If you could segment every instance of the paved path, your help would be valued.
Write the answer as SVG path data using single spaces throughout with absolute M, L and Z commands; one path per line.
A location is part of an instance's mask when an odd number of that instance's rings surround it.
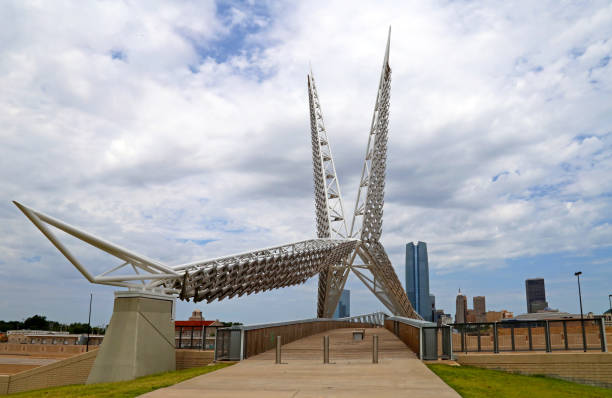
M 385 328 L 366 329 L 366 340 L 359 342 L 352 341 L 352 329 L 339 329 L 305 338 L 283 346 L 283 365 L 276 365 L 274 350 L 255 356 L 230 367 L 197 377 L 170 387 L 145 394 L 142 398 L 239 397 L 290 397 L 294 398 L 313 397 L 425 397 L 461 397 L 427 368 L 404 344 Z M 322 337 L 325 333 L 330 336 L 330 364 L 322 365 Z M 371 364 L 372 334 L 379 334 L 379 364 Z

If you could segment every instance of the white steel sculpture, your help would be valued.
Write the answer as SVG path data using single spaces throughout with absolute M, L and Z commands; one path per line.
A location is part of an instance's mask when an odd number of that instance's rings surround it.
M 167 265 L 116 245 L 17 202 L 14 202 L 19 208 L 54 245 L 81 273 L 91 283 L 116 286 L 167 294 L 176 295 L 183 300 L 206 301 L 220 300 L 302 283 L 314 276 L 330 264 L 338 262 L 353 250 L 358 240 L 314 239 L 213 259 L 172 266 Z M 57 237 L 49 226 L 54 227 L 119 259 L 121 263 L 96 276 L 92 275 L 87 269 Z M 126 273 L 125 269 L 133 271 Z
M 390 29 L 389 33 L 368 141 L 355 207 L 349 229 L 347 227 L 343 204 L 328 136 L 323 120 L 320 104 L 312 71 L 308 76 L 308 85 L 313 155 L 313 166 L 317 231 L 319 238 L 349 239 L 354 238 L 360 239 L 354 251 L 341 262 L 331 264 L 319 274 L 319 283 L 317 313 L 317 317 L 331 317 L 337 305 L 348 275 L 351 270 L 393 314 L 414 318 L 421 318 L 414 310 L 404 290 L 380 241 L 384 199 L 391 69 L 389 65 Z M 361 259 L 362 264 L 356 264 L 357 256 Z
M 389 35 L 357 200 L 351 223 L 349 228 L 344 215 L 344 209 L 330 144 L 325 127 L 312 70 L 308 76 L 308 89 L 310 108 L 317 231 L 318 238 L 219 258 L 171 266 L 121 247 L 17 202 L 13 202 L 27 217 L 78 270 L 89 282 L 177 296 L 181 299 L 208 302 L 299 284 L 318 274 L 319 280 L 317 317 L 331 317 L 338 303 L 342 289 L 351 270 L 393 314 L 407 317 L 420 318 L 413 309 L 379 240 L 382 228 L 390 83 L 389 50 Z M 93 275 L 57 237 L 50 227 L 56 228 L 114 257 L 120 261 L 99 275 Z M 362 260 L 362 264 L 356 264 L 356 256 Z

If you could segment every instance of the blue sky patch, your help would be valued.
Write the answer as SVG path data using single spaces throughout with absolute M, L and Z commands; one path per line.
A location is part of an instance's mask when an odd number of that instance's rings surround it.
M 492 178 L 492 182 L 496 182 L 500 177 L 505 175 L 509 175 L 509 173 L 508 171 L 504 171 L 498 174 L 493 177 Z
M 35 256 L 31 257 L 22 257 L 22 260 L 26 262 L 31 263 L 40 262 L 41 260 L 41 256 Z
M 187 32 L 179 32 L 193 47 L 198 55 L 201 63 L 211 59 L 218 63 L 226 63 L 231 57 L 244 56 L 248 61 L 264 50 L 268 44 L 256 36 L 262 32 L 270 25 L 271 15 L 266 4 L 255 3 L 251 4 L 246 1 L 232 1 L 230 2 L 217 2 L 216 16 L 227 30 L 223 34 L 212 40 L 202 40 L 191 35 Z M 255 66 L 248 66 L 244 68 L 235 68 L 237 73 L 253 77 L 260 81 L 271 76 L 274 71 L 265 71 Z M 192 64 L 187 66 L 192 73 L 199 73 L 199 65 Z
M 573 59 L 575 59 L 581 56 L 585 53 L 585 49 L 583 48 L 572 48 L 569 52 L 569 56 Z
M 124 61 L 127 59 L 126 54 L 121 50 L 114 49 L 110 51 L 111 58 L 114 59 Z
M 183 243 L 187 243 L 191 242 L 196 244 L 200 246 L 204 246 L 209 243 L 212 242 L 216 241 L 218 239 L 182 239 L 180 238 L 175 240 L 179 241 L 177 242 Z

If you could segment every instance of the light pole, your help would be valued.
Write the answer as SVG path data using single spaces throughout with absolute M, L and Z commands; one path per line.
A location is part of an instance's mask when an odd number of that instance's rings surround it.
M 583 311 L 581 295 L 580 279 L 580 275 L 583 273 L 580 271 L 578 271 L 573 275 L 577 276 L 579 295 L 580 308 L 581 320 L 581 324 L 583 340 L 583 344 L 584 352 L 588 351 L 587 350 L 586 338 L 584 324 Z
M 610 314 L 612 317 L 612 294 L 609 294 L 610 308 Z
M 92 298 L 93 294 L 91 292 L 90 294 L 89 313 L 88 322 L 87 337 L 86 348 L 86 352 L 88 352 L 89 342 L 91 326 L 90 327 L 91 319 L 91 314 Z

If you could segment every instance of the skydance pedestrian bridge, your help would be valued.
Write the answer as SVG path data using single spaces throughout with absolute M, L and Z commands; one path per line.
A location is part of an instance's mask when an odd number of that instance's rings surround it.
M 350 272 L 354 273 L 393 315 L 411 319 L 421 319 L 412 306 L 394 270 L 380 239 L 382 232 L 391 74 L 389 62 L 390 36 L 389 32 L 354 210 L 346 214 L 331 148 L 331 141 L 325 126 L 320 101 L 312 71 L 307 76 L 313 160 L 315 211 L 317 238 L 211 259 L 176 265 L 169 265 L 117 245 L 18 202 L 14 203 L 89 282 L 126 288 L 117 292 L 113 315 L 102 347 L 90 376 L 90 382 L 116 380 L 166 370 L 164 363 L 172 363 L 174 332 L 169 326 L 175 299 L 212 302 L 299 284 L 318 275 L 317 318 L 331 318 Z M 99 275 L 93 275 L 86 266 L 54 233 L 54 227 L 116 258 L 117 262 Z M 137 341 L 126 351 L 124 341 Z

